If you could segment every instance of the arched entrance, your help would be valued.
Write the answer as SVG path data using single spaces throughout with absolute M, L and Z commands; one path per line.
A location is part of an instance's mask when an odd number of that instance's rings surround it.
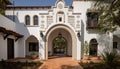
M 46 33 L 46 41 L 45 45 L 46 49 L 45 47 L 46 51 L 45 49 L 45 56 L 47 60 L 49 56 L 55 55 L 55 53 L 59 54 L 59 53 L 63 54 L 67 56 L 72 56 L 73 59 L 77 59 L 77 41 L 76 36 L 73 30 L 69 27 L 65 25 L 61 24 L 56 24 L 58 25 L 55 25 L 48 29 L 48 31 Z M 59 43 L 57 44 L 62 44 L 62 45 L 59 46 L 58 49 L 53 47 L 56 47 L 55 44 L 57 38 L 61 36 L 62 36 L 63 44 L 62 43 L 57 42 Z M 64 46 L 63 43 L 64 45 L 64 41 L 66 44 L 65 45 L 67 46 Z M 63 47 L 64 48 L 60 47 L 63 45 Z
M 67 55 L 67 40 L 63 37 L 61 33 L 59 33 L 57 37 L 53 40 L 53 55 Z
M 39 50 L 39 46 L 37 38 L 34 36 L 32 35 L 28 37 L 25 42 L 26 46 L 25 49 L 26 47 L 26 57 L 30 57 L 32 54 L 36 54 L 38 56 L 39 51 L 37 50 Z
M 96 39 L 91 39 L 90 44 L 90 55 L 93 56 L 97 56 L 98 44 Z
M 60 56 L 64 56 L 62 55 L 67 56 L 72 56 L 72 39 L 70 33 L 66 30 L 62 28 L 58 28 L 58 29 L 53 30 L 49 36 L 48 41 L 48 47 L 47 45 L 48 49 L 48 57 L 51 56 L 55 55 Z

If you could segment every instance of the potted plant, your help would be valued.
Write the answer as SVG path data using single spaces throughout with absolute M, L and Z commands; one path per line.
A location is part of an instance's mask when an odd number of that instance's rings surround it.
M 89 59 L 89 45 L 87 41 L 85 41 L 84 46 L 84 59 Z
M 31 53 L 31 58 L 33 58 L 33 59 L 37 57 L 37 54 L 34 52 Z

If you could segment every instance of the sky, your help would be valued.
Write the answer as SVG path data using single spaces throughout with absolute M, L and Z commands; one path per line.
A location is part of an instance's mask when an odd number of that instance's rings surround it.
M 10 0 L 12 4 L 13 2 L 14 1 L 14 5 L 17 6 L 54 6 L 56 1 L 56 0 Z M 68 6 L 72 4 L 72 0 L 64 0 L 66 4 L 67 6 L 68 4 Z

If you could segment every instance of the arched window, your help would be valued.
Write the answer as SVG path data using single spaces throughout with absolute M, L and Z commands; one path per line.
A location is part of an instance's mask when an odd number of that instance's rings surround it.
M 38 16 L 36 14 L 33 18 L 33 21 L 34 25 L 38 25 Z
M 27 15 L 25 17 L 25 23 L 26 25 L 30 25 L 30 17 L 31 16 Z
M 98 44 L 96 39 L 91 39 L 90 44 L 90 55 L 95 56 L 97 56 L 97 52 Z

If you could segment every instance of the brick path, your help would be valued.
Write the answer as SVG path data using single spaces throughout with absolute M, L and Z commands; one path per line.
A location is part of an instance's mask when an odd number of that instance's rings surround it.
M 81 66 L 80 65 L 79 66 L 78 61 L 74 60 L 73 61 L 71 57 L 54 57 L 56 58 L 53 57 L 49 59 L 43 63 L 43 65 L 38 69 L 83 69 L 79 67 Z

